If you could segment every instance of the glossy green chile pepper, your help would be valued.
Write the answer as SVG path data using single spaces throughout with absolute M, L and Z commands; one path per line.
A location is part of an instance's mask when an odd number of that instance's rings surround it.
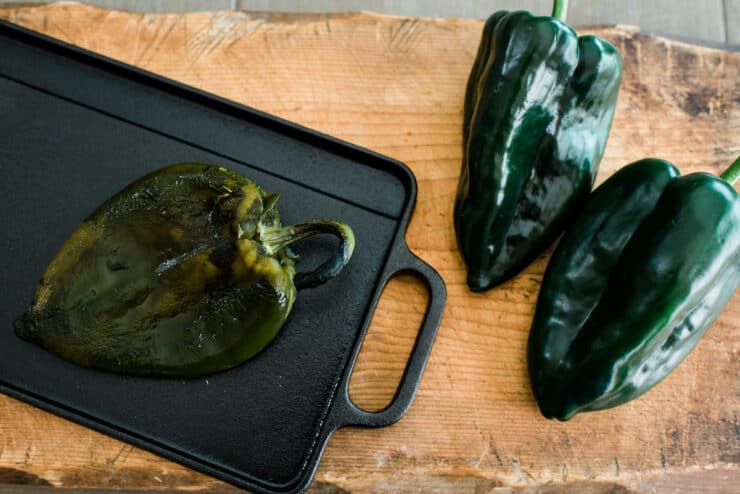
M 137 180 L 100 206 L 65 242 L 44 273 L 29 311 L 16 320 L 16 334 L 76 364 L 125 374 L 184 377 L 202 376 L 239 365 L 265 347 L 275 336 L 291 312 L 297 288 L 314 286 L 330 279 L 347 263 L 355 247 L 351 228 L 337 221 L 324 219 L 282 228 L 276 204 L 277 196 L 268 194 L 248 177 L 224 168 L 199 164 L 183 164 L 165 168 Z M 337 254 L 312 273 L 295 275 L 294 257 L 286 246 L 298 239 L 321 233 L 333 234 L 341 239 Z
M 592 36 L 578 36 L 570 26 L 552 17 L 536 17 L 526 12 L 496 12 L 485 23 L 478 53 L 468 81 L 464 109 L 462 169 L 455 202 L 454 221 L 458 245 L 467 269 L 467 283 L 472 291 L 483 291 L 503 282 L 515 275 L 547 248 L 565 226 L 569 218 L 590 192 L 607 139 L 615 107 L 622 70 L 621 58 L 615 48 L 605 40 Z
M 528 344 L 528 363 L 531 386 L 544 417 L 566 420 L 579 412 L 610 408 L 626 402 L 644 393 L 668 375 L 695 346 L 708 327 L 716 318 L 740 284 L 740 197 L 727 181 L 703 172 L 680 177 L 677 169 L 665 160 L 646 159 L 624 167 L 601 185 L 591 196 L 562 238 L 550 261 L 542 283 Z M 731 168 L 722 177 L 731 182 Z

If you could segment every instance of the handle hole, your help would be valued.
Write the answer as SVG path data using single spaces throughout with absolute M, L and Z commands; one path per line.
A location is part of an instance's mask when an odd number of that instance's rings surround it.
M 428 291 L 424 283 L 411 274 L 401 274 L 395 276 L 389 281 L 380 297 L 352 373 L 349 386 L 350 396 L 353 402 L 359 407 L 370 412 L 380 411 L 390 404 L 395 394 L 420 328 L 429 302 Z

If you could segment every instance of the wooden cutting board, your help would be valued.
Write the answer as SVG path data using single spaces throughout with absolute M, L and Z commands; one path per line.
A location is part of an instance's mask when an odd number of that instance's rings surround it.
M 414 404 L 406 417 L 393 427 L 377 430 L 343 430 L 331 439 L 316 477 L 313 492 L 649 492 L 710 490 L 732 492 L 740 483 L 740 378 L 740 294 L 736 294 L 694 352 L 669 378 L 638 400 L 613 410 L 580 415 L 565 424 L 542 419 L 528 387 L 524 346 L 548 252 L 513 280 L 479 296 L 466 290 L 463 264 L 455 248 L 451 213 L 460 164 L 463 88 L 480 38 L 481 20 L 401 18 L 366 13 L 343 15 L 278 15 L 231 11 L 174 15 L 127 14 L 72 3 L 0 10 L 1 18 L 339 137 L 403 161 L 412 168 L 419 182 L 418 204 L 406 237 L 411 249 L 441 272 L 448 286 L 448 303 L 432 356 Z M 717 173 L 740 153 L 740 54 L 656 37 L 627 26 L 581 29 L 612 41 L 624 58 L 625 73 L 613 127 L 598 178 L 599 183 L 624 164 L 648 155 L 674 162 L 684 173 L 702 170 Z M 229 486 L 9 398 L 0 395 L 0 484 L 13 492 L 30 492 L 44 486 L 160 490 L 229 491 Z M 424 289 L 411 278 L 400 278 L 390 285 L 380 304 L 353 379 L 352 394 L 359 404 L 376 410 L 390 399 L 425 305 Z

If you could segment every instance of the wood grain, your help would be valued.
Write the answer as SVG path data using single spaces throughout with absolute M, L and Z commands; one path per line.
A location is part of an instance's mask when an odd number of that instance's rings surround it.
M 527 334 L 547 254 L 541 256 L 513 280 L 484 294 L 471 294 L 465 287 L 463 266 L 455 248 L 451 214 L 460 161 L 463 91 L 483 23 L 478 20 L 424 20 L 374 15 L 278 15 L 226 12 L 162 15 L 117 13 L 87 6 L 66 4 L 0 11 L 2 18 L 387 154 L 408 164 L 417 176 L 420 196 L 406 238 L 412 250 L 435 267 L 448 283 L 448 303 L 430 361 L 411 411 L 398 424 L 381 430 L 343 429 L 331 439 L 318 472 L 313 492 L 663 492 L 707 486 L 714 492 L 730 492 L 740 484 L 740 446 L 738 416 L 740 408 L 740 295 L 736 295 L 693 353 L 668 378 L 643 397 L 617 409 L 581 415 L 566 423 L 546 421 L 539 415 L 528 387 L 524 353 Z M 648 155 L 672 160 L 685 173 L 700 170 L 717 172 L 740 154 L 740 97 L 740 54 L 700 47 L 642 34 L 631 27 L 584 30 L 612 40 L 624 58 L 625 72 L 613 129 L 598 178 L 599 182 L 625 164 Z M 224 484 L 6 397 L 0 396 L 0 484 L 129 489 L 231 490 Z M 389 301 L 376 313 L 374 325 L 388 339 L 363 359 L 364 375 L 389 367 L 389 352 L 396 349 L 395 324 L 424 309 L 423 302 Z M 355 384 L 355 389 L 380 402 L 381 386 L 395 386 L 392 375 Z M 398 294 L 417 290 L 411 280 L 399 280 Z

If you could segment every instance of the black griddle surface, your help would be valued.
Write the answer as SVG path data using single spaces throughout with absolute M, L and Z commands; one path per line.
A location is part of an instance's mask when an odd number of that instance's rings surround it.
M 398 420 L 410 404 L 433 341 L 446 296 L 440 276 L 408 251 L 403 238 L 415 199 L 416 183 L 406 167 L 397 162 L 254 110 L 0 22 L 0 193 L 4 200 L 0 241 L 4 253 L 0 267 L 5 292 L 0 300 L 0 391 L 250 490 L 261 492 L 299 492 L 308 487 L 322 450 L 334 430 L 345 425 L 384 426 Z M 357 247 L 350 263 L 335 280 L 319 288 L 299 291 L 292 315 L 275 340 L 259 355 L 236 369 L 197 380 L 156 379 L 122 376 L 77 367 L 15 337 L 12 320 L 28 308 L 43 270 L 76 226 L 103 201 L 135 179 L 158 168 L 180 162 L 200 162 L 224 166 L 245 173 L 268 191 L 280 193 L 279 206 L 284 225 L 327 216 L 348 222 L 356 233 Z M 431 294 L 428 311 L 394 402 L 384 411 L 370 414 L 355 407 L 348 398 L 347 386 L 352 367 L 379 296 L 388 279 L 398 272 L 413 272 L 426 283 Z M 303 241 L 295 248 L 302 257 L 298 269 L 308 271 L 335 250 L 334 241 L 322 236 Z

